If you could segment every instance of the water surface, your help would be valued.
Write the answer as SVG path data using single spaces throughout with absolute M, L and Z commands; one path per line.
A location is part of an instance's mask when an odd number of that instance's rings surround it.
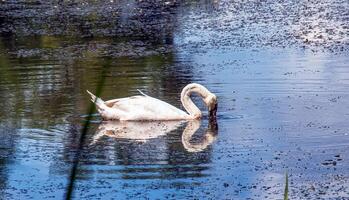
M 148 137 L 134 138 L 138 135 L 114 137 L 107 134 L 97 136 L 103 125 L 99 116 L 95 114 L 87 135 L 78 170 L 74 198 L 111 199 L 282 199 L 286 170 L 289 174 L 291 199 L 320 198 L 349 198 L 348 152 L 349 138 L 349 69 L 347 16 L 344 9 L 349 3 L 339 0 L 327 7 L 332 2 L 324 1 L 303 3 L 290 1 L 289 3 L 229 1 L 170 2 L 159 4 L 135 1 L 99 2 L 82 1 L 84 3 L 2 2 L 0 11 L 5 17 L 1 17 L 0 58 L 0 142 L 0 199 L 63 199 L 73 159 L 77 149 L 79 135 L 87 114 L 89 98 L 85 90 L 95 91 L 103 75 L 105 77 L 101 97 L 106 100 L 139 94 L 137 89 L 181 108 L 179 96 L 181 90 L 187 83 L 196 82 L 204 85 L 219 98 L 219 105 L 217 121 L 218 132 L 208 132 L 209 123 L 206 114 L 197 132 L 189 137 L 182 137 L 189 124 L 185 122 L 171 124 L 129 125 L 128 132 L 138 131 L 138 127 L 156 128 Z M 183 138 L 188 139 L 190 144 L 198 145 L 202 148 L 190 149 Z M 193 97 L 201 109 L 205 109 L 199 98 Z M 164 131 L 160 127 L 170 127 Z

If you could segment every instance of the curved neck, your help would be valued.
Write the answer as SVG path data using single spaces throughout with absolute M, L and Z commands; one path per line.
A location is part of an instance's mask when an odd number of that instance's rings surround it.
M 190 97 L 190 95 L 194 92 L 200 95 L 203 99 L 207 97 L 209 95 L 209 91 L 206 88 L 199 84 L 193 83 L 191 84 L 189 84 L 185 87 L 183 89 L 181 93 L 181 101 L 185 109 L 189 114 L 191 118 L 196 119 L 201 118 L 202 114 L 200 110 L 193 102 Z

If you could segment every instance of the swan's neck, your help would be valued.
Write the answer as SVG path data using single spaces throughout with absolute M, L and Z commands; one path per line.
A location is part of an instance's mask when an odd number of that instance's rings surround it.
M 197 119 L 202 117 L 202 113 L 198 107 L 194 104 L 190 97 L 190 95 L 194 92 L 198 94 L 204 99 L 208 96 L 210 92 L 204 87 L 201 85 L 194 83 L 192 83 L 183 88 L 182 92 L 181 93 L 181 101 L 183 105 L 183 106 L 189 114 L 191 119 Z

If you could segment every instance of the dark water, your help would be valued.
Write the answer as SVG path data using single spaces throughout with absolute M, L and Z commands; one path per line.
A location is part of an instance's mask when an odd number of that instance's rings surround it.
M 288 172 L 290 183 L 289 194 L 292 199 L 322 198 L 326 199 L 349 198 L 349 102 L 348 1 L 290 1 L 279 3 L 264 1 L 201 1 L 189 2 L 109 1 L 57 2 L 47 3 L 36 1 L 5 1 L 0 4 L 1 21 L 0 55 L 0 199 L 63 199 L 81 128 L 86 119 L 89 101 L 86 89 L 94 91 L 104 76 L 101 98 L 106 99 L 137 95 L 139 90 L 181 108 L 179 96 L 181 90 L 187 83 L 196 82 L 202 84 L 218 96 L 219 105 L 217 121 L 218 132 L 211 130 L 206 116 L 201 121 L 190 124 L 183 122 L 167 124 L 101 124 L 99 115 L 94 115 L 80 161 L 74 195 L 75 199 L 249 199 L 282 199 L 286 172 Z M 109 126 L 126 129 L 128 134 L 116 136 L 99 131 Z M 147 133 L 139 137 L 139 130 L 143 130 Z

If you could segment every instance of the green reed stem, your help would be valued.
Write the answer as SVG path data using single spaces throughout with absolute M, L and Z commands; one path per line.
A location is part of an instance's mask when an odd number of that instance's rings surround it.
M 83 126 L 79 139 L 79 143 L 78 148 L 73 161 L 72 168 L 70 173 L 68 187 L 67 185 L 65 197 L 66 200 L 71 200 L 74 189 L 75 181 L 76 178 L 79 161 L 83 147 L 83 146 L 85 142 L 86 135 L 88 131 L 92 117 L 93 112 L 95 108 L 95 106 L 93 102 L 91 102 L 89 106 L 87 119 L 86 120 Z M 101 76 L 99 83 L 97 85 L 96 91 L 95 93 L 97 97 L 101 94 L 105 81 L 105 75 L 110 65 L 110 64 L 109 60 L 106 64 L 104 64 L 102 69 Z

